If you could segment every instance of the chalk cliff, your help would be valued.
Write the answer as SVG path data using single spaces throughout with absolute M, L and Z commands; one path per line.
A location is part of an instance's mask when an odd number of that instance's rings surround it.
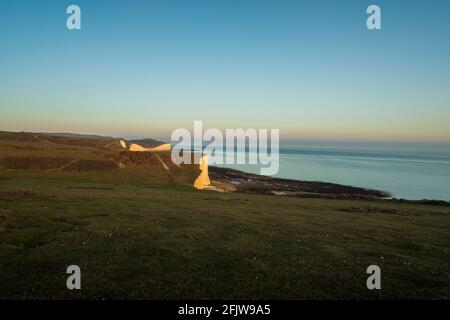
M 200 158 L 200 160 L 199 167 L 201 171 L 200 175 L 198 176 L 194 182 L 194 187 L 198 189 L 202 189 L 206 187 L 210 186 L 210 181 L 208 171 L 208 157 L 209 156 L 205 155 Z

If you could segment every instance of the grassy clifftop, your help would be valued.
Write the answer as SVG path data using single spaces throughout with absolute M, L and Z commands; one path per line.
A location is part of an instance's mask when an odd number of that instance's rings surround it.
M 221 193 L 169 187 L 156 187 L 141 183 L 89 182 L 61 176 L 37 176 L 33 173 L 1 172 L 0 180 L 0 298 L 147 298 L 154 299 L 177 298 L 423 298 L 449 298 L 450 280 L 448 273 L 450 236 L 450 208 L 443 206 L 392 203 L 387 201 L 307 199 L 245 194 Z M 70 291 L 65 288 L 65 269 L 73 263 L 82 268 L 82 291 Z M 382 290 L 374 292 L 365 288 L 366 268 L 372 264 L 380 265 L 382 272 Z
M 0 132 L 0 171 L 12 171 L 19 175 L 23 173 L 32 171 L 37 175 L 50 175 L 54 177 L 64 177 L 89 181 L 130 182 L 141 182 L 154 185 L 192 186 L 195 179 L 201 171 L 195 165 L 184 165 L 180 167 L 173 165 L 170 159 L 170 152 L 163 152 L 153 153 L 149 152 L 141 153 L 131 152 L 121 147 L 119 141 L 112 138 L 104 137 L 69 135 L 53 135 L 28 133 Z M 162 160 L 170 170 L 166 170 L 161 164 Z
M 0 298 L 43 298 L 48 299 L 103 298 L 136 299 L 271 298 L 276 299 L 343 298 L 450 298 L 449 252 L 450 244 L 450 206 L 416 203 L 402 203 L 383 200 L 356 200 L 305 198 L 252 194 L 199 191 L 192 189 L 192 181 L 198 174 L 198 168 L 187 166 L 180 168 L 170 164 L 170 173 L 164 169 L 155 154 L 131 154 L 120 149 L 103 148 L 109 141 L 96 141 L 94 145 L 54 143 L 24 135 L 15 140 L 0 132 Z M 382 291 L 369 291 L 366 287 L 366 268 L 374 263 L 382 269 Z M 79 265 L 82 272 L 82 291 L 66 290 L 66 267 L 73 264 Z M 169 154 L 158 153 L 163 160 Z M 106 162 L 114 168 L 102 168 Z

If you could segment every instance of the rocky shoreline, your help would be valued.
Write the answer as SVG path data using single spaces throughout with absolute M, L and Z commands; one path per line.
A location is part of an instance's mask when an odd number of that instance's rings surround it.
M 416 204 L 423 205 L 450 206 L 450 202 L 442 200 L 427 199 L 417 200 L 412 200 L 395 198 L 387 192 L 380 190 L 371 189 L 317 181 L 306 181 L 276 178 L 249 173 L 233 169 L 209 166 L 209 174 L 212 184 L 218 189 L 225 191 L 259 194 L 266 194 L 280 196 L 291 196 L 309 198 L 342 199 L 377 200 L 387 200 L 391 202 Z
M 364 199 L 382 199 L 391 198 L 390 194 L 384 191 L 324 182 L 314 181 L 305 181 L 276 178 L 248 173 L 233 169 L 209 166 L 209 175 L 214 185 L 227 191 L 232 191 L 248 193 L 267 194 L 306 197 L 341 198 Z

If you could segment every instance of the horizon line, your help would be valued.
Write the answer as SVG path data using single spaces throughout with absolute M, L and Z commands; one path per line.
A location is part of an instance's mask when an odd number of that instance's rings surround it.
M 381 144 L 407 144 L 415 145 L 413 144 L 440 145 L 450 145 L 450 140 L 442 140 L 438 139 L 434 140 L 430 139 L 419 139 L 415 140 L 407 139 L 400 139 L 396 138 L 388 139 L 364 138 L 360 138 L 312 137 L 287 137 L 283 138 L 280 138 L 280 142 L 287 143 L 296 143 L 300 142 L 311 143 L 345 143 L 354 144 L 358 143 Z M 28 131 L 24 130 L 0 130 L 0 132 L 27 133 L 52 134 L 71 134 L 91 136 L 110 137 L 116 139 L 146 139 L 151 138 L 170 142 L 170 136 L 158 134 L 140 134 L 128 135 L 126 134 L 120 135 L 112 133 L 108 133 L 91 131 L 52 131 L 32 130 Z

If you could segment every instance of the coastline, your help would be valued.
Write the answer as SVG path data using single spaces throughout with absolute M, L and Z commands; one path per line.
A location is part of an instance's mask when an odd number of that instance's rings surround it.
M 269 194 L 283 196 L 314 197 L 336 198 L 355 199 L 386 199 L 392 197 L 389 193 L 384 191 L 326 182 L 318 181 L 307 181 L 290 179 L 276 178 L 246 172 L 234 169 L 213 166 L 209 166 L 209 174 L 213 184 L 214 185 L 227 191 L 234 191 L 246 193 Z
M 450 206 L 450 202 L 432 199 L 412 200 L 392 197 L 392 195 L 386 191 L 319 181 L 309 181 L 289 179 L 277 178 L 249 173 L 235 169 L 212 166 L 209 166 L 209 174 L 213 185 L 219 189 L 243 193 L 247 193 L 308 198 L 343 199 L 374 200 L 384 200 L 393 202 L 419 204 L 426 205 L 437 205 Z

